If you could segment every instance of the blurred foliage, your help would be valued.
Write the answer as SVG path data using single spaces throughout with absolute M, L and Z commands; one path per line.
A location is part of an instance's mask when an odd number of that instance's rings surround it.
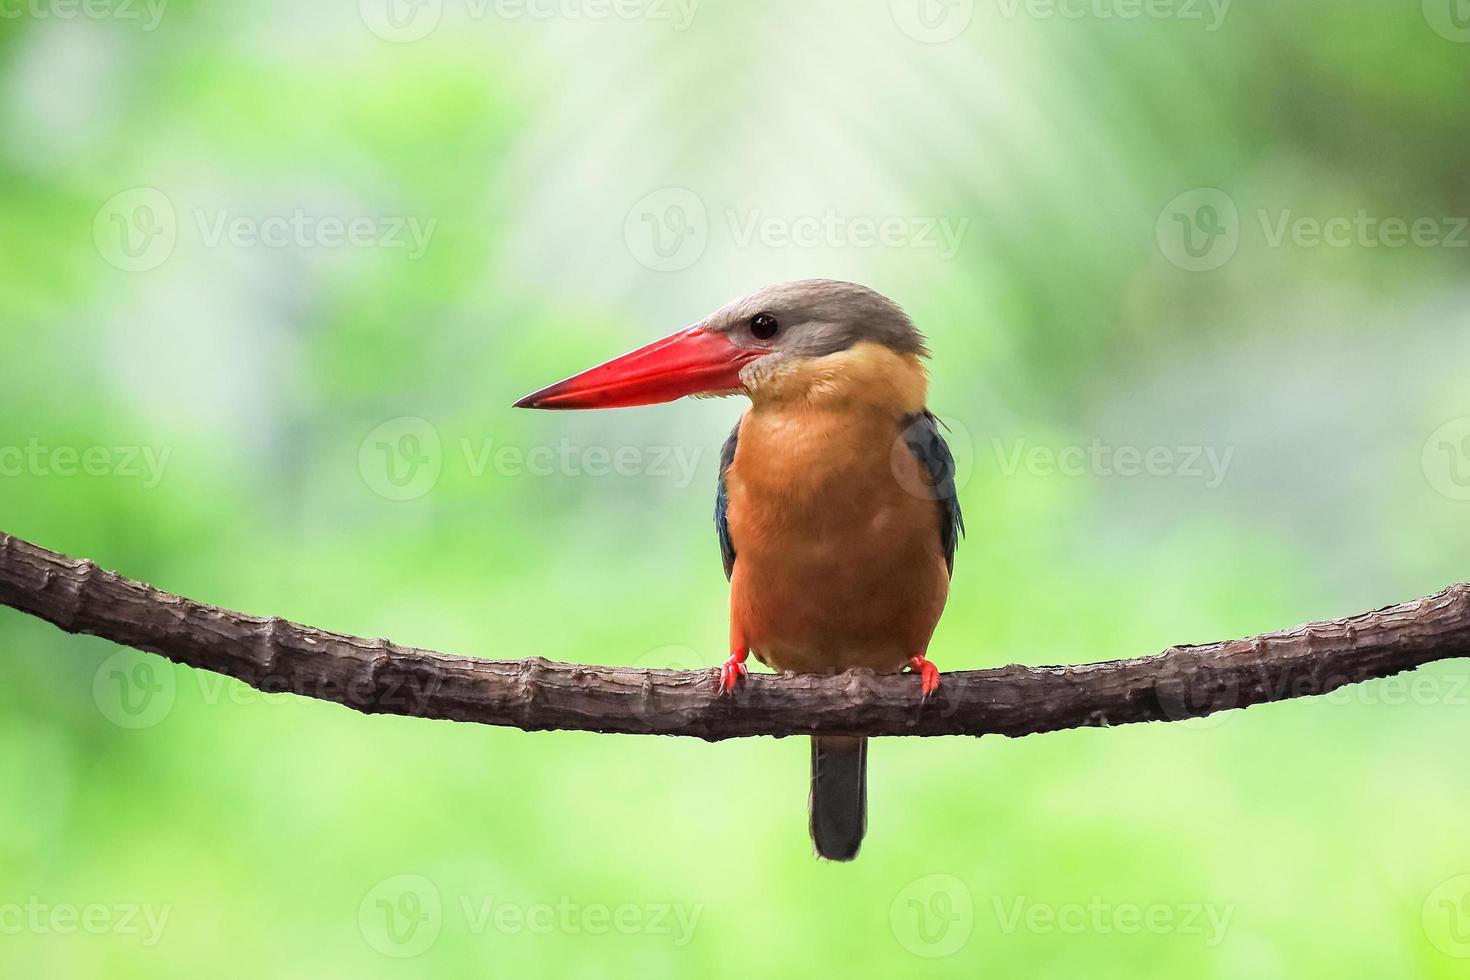
M 385 5 L 168 3 L 152 30 L 143 3 L 84 17 L 59 0 L 37 0 L 0 25 L 0 528 L 208 602 L 473 655 L 693 667 L 721 659 L 726 591 L 709 522 L 718 445 L 741 407 L 722 400 L 601 414 L 514 414 L 513 399 L 770 281 L 817 275 L 865 281 L 907 305 L 935 347 L 932 407 L 952 423 L 970 528 L 932 656 L 943 669 L 1107 659 L 1357 612 L 1469 579 L 1466 239 L 1452 228 L 1470 209 L 1470 48 L 1435 2 L 1252 5 L 1187 4 L 1204 18 L 1100 16 L 1138 4 L 1010 2 L 931 4 L 763 3 L 635 4 L 632 19 L 454 0 Z M 869 842 L 853 866 L 818 865 L 805 838 L 806 744 L 754 739 L 724 744 L 510 731 L 354 714 L 329 704 L 259 694 L 0 611 L 0 972 L 7 976 L 891 975 L 1463 977 L 1470 933 L 1470 790 L 1454 761 L 1470 701 L 1462 663 L 1433 666 L 1409 692 L 1383 684 L 1186 723 L 1064 733 L 1015 741 L 888 740 L 873 747 Z M 1171 203 L 1196 188 L 1217 188 L 1237 210 L 1235 251 L 1203 271 L 1182 267 Z M 116 250 L 118 194 L 162 194 L 177 242 L 132 272 Z M 1435 244 L 1387 246 L 1379 232 L 1333 247 L 1272 229 L 1359 215 L 1434 223 Z M 298 230 L 280 245 L 211 236 L 221 218 L 255 229 L 292 217 L 370 221 L 376 247 L 333 246 Z M 1129 475 L 1113 462 L 1047 466 L 1092 445 L 1165 452 L 1163 473 Z M 799 245 L 744 230 L 836 215 L 848 230 Z M 664 262 L 639 221 L 673 216 L 699 240 Z M 428 232 L 422 255 L 382 242 L 396 219 Z M 899 222 L 899 245 L 859 242 L 856 220 Z M 928 219 L 963 229 L 952 255 L 921 239 Z M 597 454 L 629 448 L 632 472 L 597 475 Z M 411 451 L 430 452 L 437 478 L 411 468 Z M 65 925 L 95 905 L 94 929 Z

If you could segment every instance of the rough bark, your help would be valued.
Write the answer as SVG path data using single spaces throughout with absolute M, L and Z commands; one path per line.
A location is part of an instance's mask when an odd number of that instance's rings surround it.
M 921 703 L 917 677 L 853 671 L 833 676 L 752 674 L 732 698 L 716 695 L 717 672 L 582 666 L 535 658 L 511 661 L 474 659 L 334 633 L 274 618 L 253 617 L 183 598 L 0 533 L 0 602 L 74 633 L 86 633 L 157 654 L 181 664 L 228 675 L 267 692 L 288 692 L 342 704 L 359 711 L 455 720 L 520 728 L 695 736 L 709 740 L 758 735 L 1022 735 L 1080 727 L 1177 720 L 1271 701 L 1326 693 L 1346 684 L 1392 675 L 1436 660 L 1470 656 L 1470 585 L 1457 584 L 1433 596 L 1348 617 L 1238 640 L 1171 648 L 1154 656 L 1064 667 L 1008 667 L 945 673 L 938 694 Z

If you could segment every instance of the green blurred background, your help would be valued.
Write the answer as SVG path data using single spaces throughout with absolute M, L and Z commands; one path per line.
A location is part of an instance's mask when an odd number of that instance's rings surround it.
M 709 400 L 610 413 L 518 414 L 506 406 L 529 390 L 678 327 L 765 282 L 819 275 L 867 282 L 906 305 L 935 347 L 931 407 L 950 421 L 970 531 L 931 656 L 944 669 L 1108 660 L 1349 614 L 1470 580 L 1470 317 L 1466 310 L 1470 199 L 1470 7 L 1458 0 L 1209 4 L 1200 0 L 870 0 L 792 4 L 719 0 L 446 0 L 231 4 L 152 0 L 16 0 L 0 14 L 0 529 L 203 601 L 479 656 L 702 668 L 723 659 L 726 589 L 709 520 L 719 445 L 742 406 Z M 1008 739 L 886 739 L 872 748 L 870 838 L 853 866 L 817 864 L 805 834 L 806 742 L 542 734 L 379 716 L 253 690 L 0 610 L 0 974 L 17 977 L 426 976 L 1465 976 L 1470 966 L 1470 784 L 1460 752 L 1470 731 L 1470 674 L 1456 661 L 1390 682 L 1193 721 Z

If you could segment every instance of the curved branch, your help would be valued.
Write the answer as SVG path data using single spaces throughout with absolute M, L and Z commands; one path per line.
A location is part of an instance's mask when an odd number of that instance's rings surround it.
M 0 602 L 74 633 L 87 633 L 238 679 L 267 692 L 288 692 L 343 704 L 358 711 L 456 720 L 536 730 L 562 729 L 635 734 L 687 735 L 712 740 L 755 735 L 845 734 L 888 735 L 1021 735 L 1072 728 L 1188 718 L 1288 698 L 1326 693 L 1346 684 L 1392 675 L 1436 660 L 1470 656 L 1470 585 L 1456 584 L 1437 595 L 1363 614 L 1244 639 L 1197 646 L 1175 646 L 1159 655 L 1069 667 L 1015 667 L 945 673 L 938 694 L 920 704 L 916 678 L 857 670 L 838 675 L 751 675 L 735 697 L 716 696 L 717 669 L 689 671 L 582 666 L 532 659 L 503 662 L 466 658 L 324 631 L 274 618 L 252 617 L 180 597 L 0 533 Z

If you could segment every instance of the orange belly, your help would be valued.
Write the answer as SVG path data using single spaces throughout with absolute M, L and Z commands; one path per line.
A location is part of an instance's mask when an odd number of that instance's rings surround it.
M 885 672 L 901 670 L 912 656 L 924 653 L 946 602 L 949 580 L 940 537 L 938 503 L 904 488 L 926 484 L 920 465 L 901 442 L 899 418 L 871 413 L 805 411 L 799 418 L 752 411 L 742 422 L 735 459 L 726 475 L 730 535 L 737 554 L 731 582 L 732 645 L 744 644 L 759 660 L 777 670 L 826 673 L 859 666 Z

